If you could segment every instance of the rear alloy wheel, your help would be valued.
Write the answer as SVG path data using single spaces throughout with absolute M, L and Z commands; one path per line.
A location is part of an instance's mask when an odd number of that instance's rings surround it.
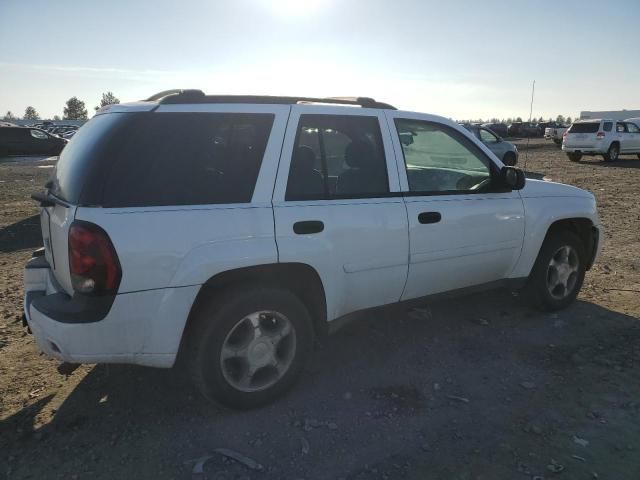
M 616 143 L 612 143 L 609 148 L 606 154 L 603 156 L 605 161 L 609 162 L 613 162 L 617 160 L 619 155 L 619 145 Z
M 574 233 L 567 231 L 559 231 L 548 235 L 539 253 L 525 288 L 525 294 L 534 306 L 543 310 L 557 310 L 565 307 L 574 301 L 578 294 L 584 281 L 585 271 L 583 249 L 581 241 Z
M 503 163 L 508 166 L 515 166 L 516 164 L 516 156 L 514 152 L 506 152 L 503 158 Z
M 194 325 L 190 328 L 187 339 L 187 353 L 190 357 L 191 371 L 194 383 L 205 397 L 231 408 L 242 409 L 255 408 L 269 403 L 287 391 L 297 379 L 313 345 L 313 328 L 309 314 L 303 303 L 292 293 L 283 289 L 257 287 L 227 291 L 213 296 L 199 306 L 194 318 Z
M 574 162 L 578 162 L 581 160 L 582 156 L 580 153 L 567 153 L 567 155 L 570 161 Z

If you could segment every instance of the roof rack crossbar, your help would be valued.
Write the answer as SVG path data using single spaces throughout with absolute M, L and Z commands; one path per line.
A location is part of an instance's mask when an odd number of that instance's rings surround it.
M 192 90 L 174 89 L 160 92 L 146 99 L 146 101 L 156 101 L 163 104 L 200 103 L 246 103 L 269 104 L 287 104 L 310 103 L 345 105 L 350 105 L 359 106 L 364 108 L 395 109 L 393 106 L 367 97 L 328 97 L 324 98 L 314 97 L 262 96 L 264 95 L 206 95 L 200 90 Z

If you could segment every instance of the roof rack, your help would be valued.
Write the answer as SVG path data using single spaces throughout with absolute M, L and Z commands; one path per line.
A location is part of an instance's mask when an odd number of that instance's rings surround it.
M 366 108 L 390 109 L 395 110 L 395 107 L 386 103 L 380 102 L 368 97 L 325 97 L 327 98 L 307 97 L 270 96 L 250 95 L 206 95 L 201 90 L 189 89 L 173 89 L 160 92 L 146 99 L 145 101 L 156 101 L 162 104 L 205 103 L 243 103 L 266 104 L 300 104 L 313 103 L 360 106 Z

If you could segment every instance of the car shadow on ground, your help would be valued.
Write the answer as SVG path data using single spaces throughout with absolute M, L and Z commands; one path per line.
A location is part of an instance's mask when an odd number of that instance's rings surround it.
M 32 249 L 42 247 L 42 238 L 40 222 L 40 215 L 33 215 L 10 225 L 0 228 L 0 252 L 5 253 L 26 249 Z
M 640 168 L 640 159 L 635 158 L 623 157 L 619 158 L 617 161 L 611 162 L 606 162 L 601 159 L 595 158 L 589 158 L 587 159 L 583 157 L 579 163 L 595 166 L 612 168 L 610 167 L 619 168 L 629 168 L 636 169 Z
M 227 410 L 207 402 L 191 387 L 183 368 L 164 370 L 121 365 L 99 365 L 90 370 L 65 399 L 45 398 L 0 422 L 0 430 L 11 433 L 12 470 L 17 474 L 31 472 L 30 459 L 37 458 L 44 471 L 73 472 L 95 478 L 189 478 L 193 464 L 187 462 L 223 446 L 255 459 L 266 468 L 258 478 L 467 478 L 467 472 L 487 478 L 514 478 L 525 462 L 532 475 L 543 474 L 550 457 L 566 461 L 570 453 L 557 444 L 572 432 L 589 436 L 593 425 L 584 413 L 593 410 L 604 412 L 610 403 L 621 405 L 638 395 L 639 374 L 628 366 L 640 360 L 638 319 L 583 301 L 557 314 L 542 314 L 521 306 L 519 299 L 506 292 L 492 292 L 433 303 L 410 311 L 398 305 L 367 314 L 330 337 L 316 353 L 293 391 L 268 407 L 245 412 Z M 594 443 L 585 463 L 573 461 L 573 478 L 591 478 L 594 460 L 609 462 L 612 473 L 622 461 L 612 449 L 600 452 Z M 207 469 L 249 478 L 256 473 L 239 464 L 214 459 Z M 35 420 L 51 401 L 59 404 L 50 423 L 36 429 Z M 638 411 L 629 411 L 618 430 L 639 431 Z M 534 418 L 544 432 L 545 443 L 539 435 L 522 433 Z M 529 455 L 534 450 L 540 462 Z

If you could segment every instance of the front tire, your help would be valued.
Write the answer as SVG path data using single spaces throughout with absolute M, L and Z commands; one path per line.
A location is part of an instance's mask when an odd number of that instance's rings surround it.
M 546 311 L 558 310 L 566 307 L 575 300 L 583 284 L 585 273 L 585 257 L 582 243 L 579 237 L 570 231 L 559 231 L 548 234 L 542 246 L 525 287 L 525 296 L 534 307 Z
M 578 162 L 581 160 L 582 156 L 581 154 L 577 153 L 567 153 L 567 157 L 568 157 L 570 161 L 574 162 Z
M 619 144 L 615 143 L 612 143 L 609 148 L 607 152 L 603 157 L 604 157 L 604 161 L 609 162 L 613 162 L 617 160 L 619 156 Z
M 276 288 L 255 287 L 229 290 L 213 296 L 198 306 L 187 342 L 189 350 L 192 379 L 199 391 L 208 399 L 233 409 L 248 409 L 266 405 L 282 395 L 291 388 L 299 376 L 313 345 L 313 328 L 309 313 L 299 298 L 287 290 Z

